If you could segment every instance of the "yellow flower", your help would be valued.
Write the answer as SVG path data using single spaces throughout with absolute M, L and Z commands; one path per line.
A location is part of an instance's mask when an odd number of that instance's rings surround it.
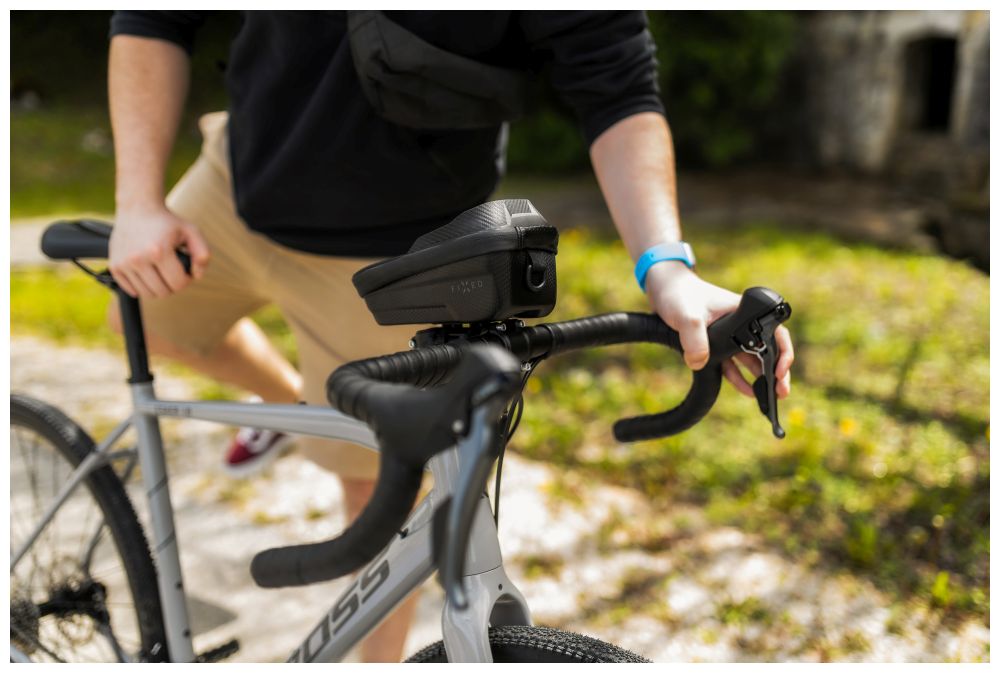
M 794 407 L 789 411 L 788 418 L 788 424 L 795 426 L 800 426 L 804 424 L 806 417 L 805 411 L 800 407 Z
M 846 437 L 850 437 L 854 435 L 857 428 L 857 424 L 855 420 L 848 417 L 840 419 L 839 426 L 840 433 Z

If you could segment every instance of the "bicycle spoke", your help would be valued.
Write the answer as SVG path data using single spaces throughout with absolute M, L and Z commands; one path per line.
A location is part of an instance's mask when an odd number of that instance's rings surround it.
M 97 626 L 99 631 L 109 643 L 114 651 L 116 656 L 120 662 L 126 662 L 129 658 L 122 648 L 119 642 L 115 637 L 109 625 L 102 625 Z
M 60 480 L 57 473 L 59 464 L 53 461 L 51 470 L 52 480 L 52 495 L 53 497 L 58 494 L 60 485 L 63 480 Z M 57 542 L 61 539 L 58 517 L 57 515 L 50 524 L 53 536 Z M 51 497 L 46 500 L 51 502 Z
M 103 566 L 99 569 L 88 574 L 89 577 L 95 580 L 104 582 L 102 580 L 112 578 L 112 573 L 119 573 L 127 577 L 124 567 L 121 563 L 117 563 L 112 566 Z
M 57 655 L 43 643 L 31 634 L 26 633 L 19 627 L 11 623 L 11 629 L 17 632 L 18 636 L 29 641 L 37 648 L 41 649 L 52 658 L 61 663 L 67 663 L 66 661 Z

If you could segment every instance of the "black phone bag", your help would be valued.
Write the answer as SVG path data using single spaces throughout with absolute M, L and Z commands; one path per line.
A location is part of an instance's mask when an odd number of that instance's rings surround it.
M 558 246 L 558 233 L 525 198 L 488 202 L 463 212 L 451 222 L 418 238 L 406 254 L 367 266 L 353 276 L 352 281 L 380 325 L 466 323 L 502 320 L 515 317 L 541 317 L 551 312 L 556 302 L 556 274 L 555 257 Z

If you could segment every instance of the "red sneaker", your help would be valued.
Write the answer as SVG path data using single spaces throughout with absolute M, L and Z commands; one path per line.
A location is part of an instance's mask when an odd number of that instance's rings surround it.
M 262 471 L 282 454 L 292 443 L 293 437 L 282 432 L 270 430 L 245 427 L 240 429 L 232 441 L 223 462 L 223 471 L 230 476 L 238 478 L 246 478 Z

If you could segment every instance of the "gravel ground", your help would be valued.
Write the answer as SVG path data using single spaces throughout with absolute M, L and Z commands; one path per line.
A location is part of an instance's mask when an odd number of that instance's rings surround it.
M 499 532 L 508 572 L 529 600 L 536 623 L 577 631 L 617 643 L 656 661 L 989 661 L 989 629 L 980 623 L 941 624 L 935 615 L 908 605 L 895 604 L 863 579 L 797 564 L 736 529 L 707 526 L 697 510 L 675 506 L 667 514 L 632 491 L 597 483 L 512 455 L 506 460 Z M 231 430 L 204 423 L 164 421 L 185 576 L 198 649 L 206 649 L 238 636 L 243 647 L 232 661 L 279 661 L 290 652 L 333 603 L 346 580 L 315 587 L 264 591 L 253 584 L 247 571 L 252 554 L 265 547 L 333 535 L 344 523 L 339 480 L 293 454 L 256 479 L 239 481 L 222 476 L 216 466 Z M 119 353 L 56 346 L 36 338 L 19 336 L 11 340 L 11 389 L 51 401 L 99 435 L 128 411 L 124 364 Z M 416 622 L 405 647 L 407 655 L 440 636 L 441 589 L 432 581 L 423 589 Z M 190 396 L 189 380 L 161 373 L 156 385 L 161 398 Z

